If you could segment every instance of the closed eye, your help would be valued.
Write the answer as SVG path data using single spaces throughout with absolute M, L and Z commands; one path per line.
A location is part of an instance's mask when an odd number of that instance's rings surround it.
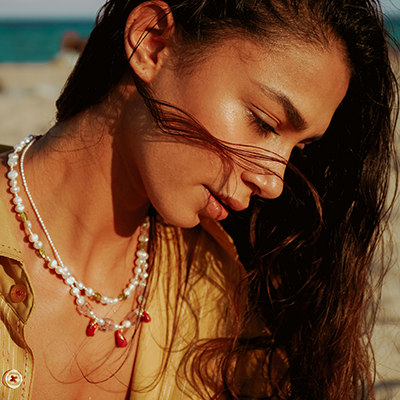
M 248 114 L 249 119 L 251 125 L 257 128 L 258 132 L 264 136 L 268 136 L 271 132 L 275 134 L 275 135 L 279 135 L 272 126 L 271 126 L 251 111 L 249 111 Z

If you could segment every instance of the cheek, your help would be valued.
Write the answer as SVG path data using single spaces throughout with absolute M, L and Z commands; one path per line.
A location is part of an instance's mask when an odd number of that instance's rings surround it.
M 147 197 L 164 221 L 172 225 L 184 228 L 191 228 L 195 226 L 199 223 L 199 219 L 198 214 L 204 206 L 201 166 L 205 162 L 199 162 L 198 154 L 193 154 L 189 146 L 176 145 L 152 146 L 152 149 L 145 155 L 143 164 L 141 168 L 141 174 Z
M 146 190 L 154 196 L 156 201 L 158 197 L 169 198 L 176 201 L 180 195 L 186 197 L 190 195 L 190 191 L 195 187 L 207 184 L 218 176 L 218 172 L 221 168 L 221 163 L 218 156 L 212 152 L 201 147 L 201 145 L 185 144 L 175 141 L 171 142 L 161 141 L 148 143 L 148 145 L 142 148 L 140 169 L 142 178 L 145 184 Z

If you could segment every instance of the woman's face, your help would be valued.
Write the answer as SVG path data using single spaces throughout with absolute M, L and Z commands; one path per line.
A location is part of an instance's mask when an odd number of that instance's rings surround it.
M 335 111 L 346 94 L 349 83 L 349 71 L 339 47 L 334 44 L 328 52 L 312 45 L 287 44 L 279 48 L 272 49 L 257 45 L 250 41 L 236 39 L 227 42 L 219 47 L 192 72 L 185 74 L 170 68 L 162 68 L 152 83 L 152 88 L 157 99 L 167 102 L 188 112 L 216 138 L 235 144 L 255 146 L 271 152 L 274 157 L 287 161 L 294 147 L 303 147 L 322 136 L 327 128 Z M 198 224 L 201 217 L 206 216 L 216 220 L 225 219 L 230 209 L 239 210 L 246 209 L 253 194 L 270 199 L 278 197 L 282 193 L 285 164 L 270 160 L 262 161 L 264 168 L 257 171 L 235 165 L 227 172 L 221 159 L 216 153 L 193 143 L 183 142 L 168 135 L 158 133 L 151 124 L 152 129 L 143 129 L 143 124 L 131 150 L 134 154 L 136 186 L 167 222 L 180 227 L 192 227 Z

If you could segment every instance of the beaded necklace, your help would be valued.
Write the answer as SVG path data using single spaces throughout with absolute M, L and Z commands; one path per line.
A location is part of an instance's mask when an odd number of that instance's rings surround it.
M 129 282 L 118 297 L 110 297 L 102 295 L 98 292 L 78 281 L 64 264 L 56 249 L 47 229 L 34 202 L 27 185 L 24 170 L 24 160 L 26 152 L 38 138 L 34 136 L 29 136 L 14 146 L 14 151 L 8 155 L 9 171 L 7 175 L 9 181 L 10 191 L 13 195 L 14 210 L 23 224 L 26 236 L 38 255 L 46 261 L 45 265 L 50 270 L 54 270 L 57 275 L 61 277 L 70 290 L 70 294 L 74 297 L 78 313 L 90 319 L 86 332 L 86 336 L 94 336 L 97 330 L 104 332 L 115 332 L 116 347 L 126 347 L 128 343 L 123 334 L 124 330 L 136 325 L 140 322 L 150 322 L 150 315 L 144 310 L 145 298 L 141 295 L 137 297 L 137 308 L 129 312 L 120 324 L 116 324 L 111 318 L 100 318 L 95 315 L 92 307 L 87 300 L 96 302 L 103 305 L 113 305 L 121 301 L 126 301 L 137 288 L 143 291 L 147 284 L 148 275 L 147 270 L 148 266 L 147 261 L 149 256 L 146 250 L 149 239 L 149 229 L 150 225 L 148 216 L 141 226 L 135 263 L 134 276 Z M 20 189 L 17 182 L 18 172 L 14 169 L 18 164 L 18 158 L 20 162 L 20 173 L 24 189 L 36 216 L 55 256 L 53 260 L 45 251 L 38 235 L 32 231 L 32 224 L 28 219 L 22 199 L 19 195 Z M 21 157 L 18 155 L 22 151 Z

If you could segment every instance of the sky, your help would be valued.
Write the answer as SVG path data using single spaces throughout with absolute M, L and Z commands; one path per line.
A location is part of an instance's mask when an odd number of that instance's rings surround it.
M 94 18 L 98 9 L 106 0 L 0 0 L 0 18 L 13 17 L 71 17 Z M 400 14 L 400 0 L 381 0 L 382 5 L 386 13 L 395 13 Z
M 71 17 L 94 18 L 98 9 L 105 3 L 105 0 L 0 0 L 0 18 L 13 17 Z

